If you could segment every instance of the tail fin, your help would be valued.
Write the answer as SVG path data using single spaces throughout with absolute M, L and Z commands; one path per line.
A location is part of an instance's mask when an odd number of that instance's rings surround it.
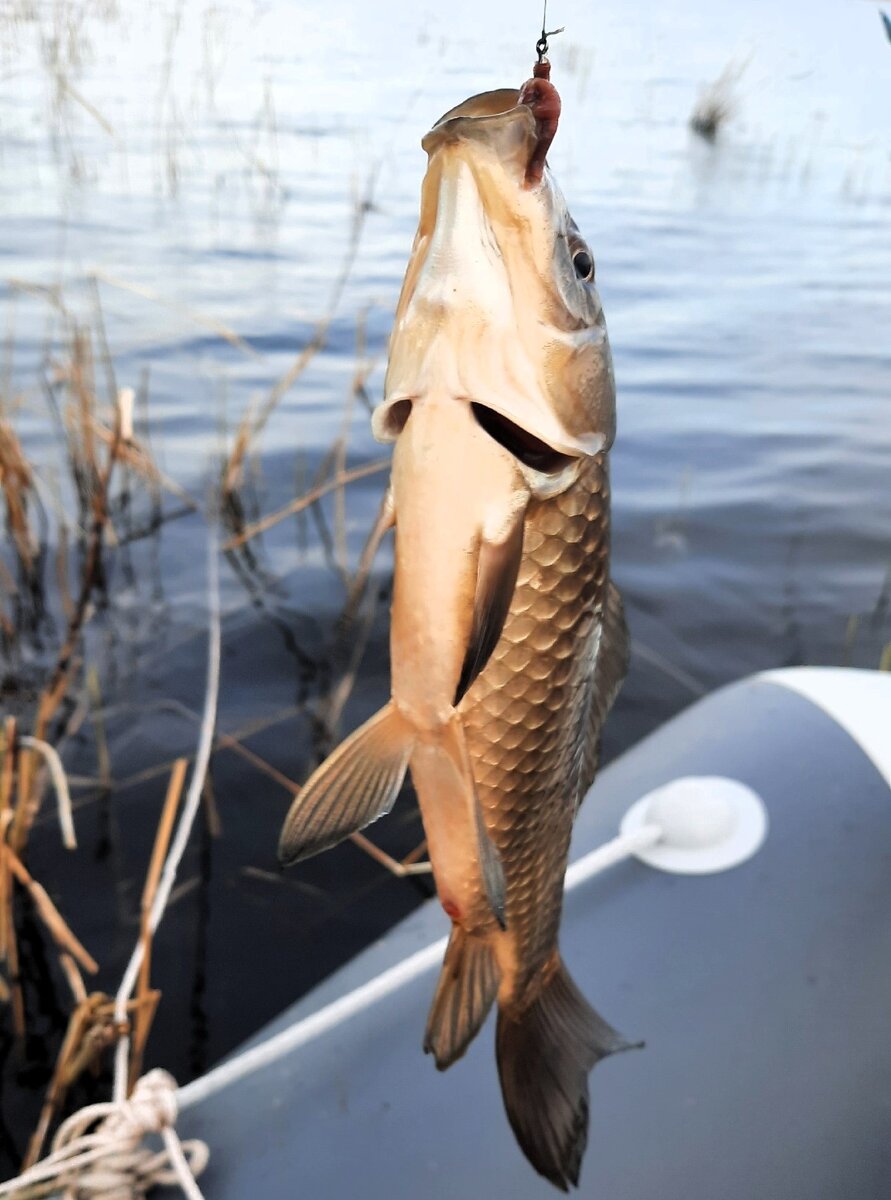
M 532 1166 L 557 1187 L 566 1192 L 569 1184 L 577 1186 L 588 1133 L 588 1073 L 603 1057 L 632 1047 L 589 1006 L 558 958 L 558 967 L 532 1005 L 519 1013 L 499 1007 L 496 1037 L 496 1055 L 505 1109 L 518 1143 Z
M 279 858 L 285 866 L 329 848 L 387 813 L 392 807 L 403 782 L 414 740 L 413 731 L 391 701 L 342 743 L 314 772 L 292 804 L 285 821 L 279 843 Z
M 424 1053 L 433 1053 L 438 1070 L 444 1070 L 461 1057 L 484 1023 L 496 995 L 500 976 L 490 941 L 466 933 L 460 926 L 454 925 L 452 930 L 433 1002 L 429 1013 L 424 1042 Z

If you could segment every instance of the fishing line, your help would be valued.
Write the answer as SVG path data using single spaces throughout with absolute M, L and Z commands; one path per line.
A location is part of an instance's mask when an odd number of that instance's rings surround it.
M 565 27 L 560 27 L 551 31 L 547 31 L 546 27 L 547 23 L 547 0 L 544 0 L 543 14 L 541 34 L 539 39 L 536 43 L 536 51 L 539 64 L 545 60 L 548 50 L 548 39 L 564 31 Z

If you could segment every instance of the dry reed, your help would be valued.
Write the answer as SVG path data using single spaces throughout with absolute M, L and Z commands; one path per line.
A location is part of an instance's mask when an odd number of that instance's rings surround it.
M 340 270 L 335 278 L 324 314 L 317 322 L 309 339 L 286 371 L 281 375 L 264 400 L 255 410 L 249 405 L 241 422 L 222 474 L 223 513 L 227 512 L 230 497 L 239 489 L 243 479 L 244 464 L 252 444 L 260 434 L 280 402 L 304 373 L 314 358 L 326 345 L 329 331 L 356 260 L 367 215 L 372 210 L 374 193 L 380 168 L 379 163 L 369 174 L 363 190 L 354 202 L 347 245 Z
M 140 939 L 142 950 L 142 960 L 139 970 L 135 1002 L 137 1015 L 133 1027 L 128 1088 L 130 1092 L 140 1076 L 144 1051 L 156 1005 L 149 1005 L 149 997 L 156 994 L 149 987 L 153 933 L 151 926 L 151 914 L 163 866 L 166 859 L 188 767 L 187 760 L 179 758 L 174 765 L 158 827 L 141 900 Z
M 0 754 L 0 1002 L 7 1002 L 17 1041 L 24 1042 L 30 1019 L 21 975 L 20 922 L 26 904 L 55 951 L 54 962 L 71 998 L 69 1022 L 26 1161 L 36 1160 L 75 1080 L 113 1044 L 127 1042 L 132 1050 L 125 1082 L 131 1086 L 140 1070 L 159 995 L 151 985 L 152 936 L 149 921 L 189 759 L 180 759 L 116 780 L 99 671 L 88 659 L 87 632 L 105 602 L 115 553 L 146 532 L 129 517 L 129 489 L 141 486 L 154 514 L 154 529 L 172 515 L 161 511 L 161 493 L 170 493 L 188 513 L 204 507 L 157 468 L 147 440 L 136 437 L 133 422 L 134 390 L 119 387 L 107 343 L 97 287 L 92 327 L 74 322 L 61 291 L 19 283 L 15 287 L 46 299 L 64 332 L 63 353 L 47 353 L 44 386 L 47 408 L 66 458 L 62 482 L 37 478 L 17 434 L 8 404 L 0 397 L 0 493 L 8 534 L 6 555 L 0 558 L 0 638 L 12 648 L 30 633 L 23 617 L 27 600 L 52 591 L 51 605 L 61 619 L 45 628 L 46 663 L 32 702 L 5 719 Z M 101 992 L 89 993 L 83 979 L 99 968 L 27 864 L 29 840 L 50 783 L 55 793 L 65 845 L 75 846 L 70 790 L 105 797 L 166 772 L 172 772 L 142 896 L 140 928 L 141 963 L 135 981 L 135 995 L 115 1015 L 113 1002 Z M 329 652 L 333 663 L 344 660 L 313 714 L 318 748 L 332 743 L 354 686 L 375 615 L 377 595 L 369 590 L 375 557 L 390 521 L 385 501 L 355 566 L 348 560 L 346 495 L 351 484 L 387 471 L 389 459 L 348 466 L 349 437 L 356 402 L 369 406 L 367 383 L 373 364 L 367 353 L 364 313 L 356 325 L 356 366 L 336 438 L 301 495 L 276 512 L 230 524 L 229 556 L 284 517 L 308 512 L 324 528 L 320 502 L 333 500 L 334 526 L 329 560 L 344 585 L 345 599 Z M 253 507 L 238 495 L 255 440 L 280 400 L 322 348 L 357 251 L 372 188 L 357 207 L 347 252 L 326 313 L 309 341 L 260 406 L 246 418 L 221 478 L 228 513 Z M 229 750 L 293 798 L 301 785 L 245 744 L 244 739 L 276 722 L 308 714 L 303 704 L 213 737 L 211 752 Z M 58 752 L 88 720 L 96 755 L 96 774 L 67 777 Z M 403 877 L 428 872 L 423 843 L 400 861 L 360 834 L 354 843 L 393 875 Z M 220 823 L 209 778 L 200 786 L 210 831 L 218 835 Z M 226 327 L 212 327 L 234 347 L 251 349 Z M 56 547 L 48 556 L 48 514 L 55 518 Z M 172 700 L 165 706 L 196 722 L 199 715 Z M 196 884 L 189 878 L 169 895 L 170 905 Z M 105 275 L 102 283 L 148 294 Z
M 713 82 L 703 89 L 692 112 L 689 123 L 691 129 L 706 141 L 714 142 L 721 128 L 736 111 L 738 106 L 737 86 L 752 58 L 751 54 L 742 60 L 734 59 L 727 64 L 721 73 Z
M 59 971 L 71 992 L 75 1005 L 59 1064 L 30 1153 L 37 1154 L 47 1127 L 69 1083 L 106 1037 L 108 1000 L 87 995 L 81 972 L 96 973 L 98 966 L 27 865 L 29 835 L 40 812 L 47 783 L 54 788 L 65 847 L 76 848 L 69 782 L 58 750 L 80 727 L 92 706 L 100 784 L 110 786 L 111 762 L 102 719 L 98 671 L 83 664 L 84 635 L 100 606 L 95 602 L 106 587 L 105 557 L 118 540 L 113 524 L 117 471 L 128 473 L 122 486 L 129 488 L 135 478 L 154 490 L 168 489 L 192 510 L 198 505 L 158 471 L 148 450 L 133 435 L 130 397 L 117 386 L 97 293 L 92 330 L 73 322 L 59 290 L 38 289 L 63 324 L 65 355 L 47 359 L 45 391 L 49 412 L 64 450 L 76 512 L 77 575 L 72 582 L 66 507 L 60 498 L 56 504 L 58 544 L 54 562 L 55 593 L 62 620 L 31 704 L 23 703 L 19 716 L 8 715 L 3 722 L 0 774 L 0 960 L 6 971 L 0 989 L 9 1002 L 15 1039 L 22 1045 L 29 1026 L 19 944 L 23 903 L 28 906 L 55 950 Z M 10 664 L 21 640 L 35 635 L 45 612 L 46 514 L 34 472 L 13 424 L 8 394 L 0 399 L 0 494 L 5 511 L 8 556 L 0 571 L 0 585 L 12 606 L 0 616 L 0 631 Z M 135 1005 L 140 1053 L 147 1035 L 153 995 L 144 976 Z M 96 371 L 103 371 L 110 404 L 104 413 L 99 405 Z M 56 625 L 46 621 L 41 642 L 46 646 Z

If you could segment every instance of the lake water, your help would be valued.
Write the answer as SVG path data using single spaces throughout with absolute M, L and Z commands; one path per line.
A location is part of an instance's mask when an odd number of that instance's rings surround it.
M 614 574 L 625 595 L 634 646 L 632 669 L 607 731 L 612 756 L 706 691 L 760 668 L 804 662 L 878 666 L 891 636 L 891 55 L 874 3 L 845 0 L 578 4 L 553 4 L 552 72 L 565 106 L 550 162 L 593 249 L 617 367 L 620 427 L 614 451 Z M 0 274 L 4 402 L 41 477 L 51 547 L 72 498 L 45 384 L 67 355 L 66 318 L 96 329 L 98 296 L 118 385 L 138 390 L 137 427 L 167 474 L 203 507 L 245 412 L 256 415 L 314 337 L 320 346 L 253 439 L 238 497 L 249 519 L 278 509 L 311 485 L 338 437 L 347 469 L 379 460 L 356 375 L 372 403 L 380 393 L 389 326 L 414 229 L 424 159 L 419 139 L 439 114 L 475 91 L 521 83 L 529 74 L 540 15 L 535 5 L 350 3 L 139 3 L 135 0 L 9 0 L 0 13 Z M 290 792 L 230 746 L 213 758 L 215 814 L 198 829 L 155 951 L 153 978 L 164 993 L 148 1056 L 184 1080 L 220 1057 L 429 893 L 429 881 L 396 879 L 351 844 L 282 877 L 275 866 L 275 844 Z M 171 758 L 193 752 L 204 687 L 207 522 L 168 494 L 159 533 L 108 549 L 108 605 L 91 623 L 85 658 L 97 670 L 114 787 L 97 787 L 97 711 L 64 746 L 75 789 L 80 850 L 65 856 L 48 813 L 31 840 L 31 865 L 102 966 L 96 986 L 113 993 L 137 932 L 139 896 Z M 223 560 L 223 683 L 218 724 L 287 779 L 302 780 L 321 738 L 313 714 L 365 646 L 341 727 L 368 716 L 386 692 L 387 547 L 378 558 L 371 595 L 346 643 L 336 622 L 384 486 L 382 473 L 371 473 Z M 39 937 L 27 937 L 32 1036 L 24 1066 L 5 1031 L 0 1146 L 8 1170 L 19 1157 L 58 1045 L 69 1002 Z M 45 627 L 4 664 L 4 696 L 27 719 L 29 693 L 11 678 L 37 679 L 53 639 Z M 704 88 L 723 75 L 731 113 L 712 144 L 692 133 L 687 122 Z M 422 836 L 407 800 L 373 835 L 392 854 L 406 854 Z M 134 478 L 132 529 L 151 511 Z

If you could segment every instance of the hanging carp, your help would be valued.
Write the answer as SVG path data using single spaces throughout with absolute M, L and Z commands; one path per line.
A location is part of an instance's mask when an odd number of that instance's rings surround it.
M 391 636 L 391 702 L 336 749 L 307 782 L 287 816 L 279 851 L 290 863 L 333 845 L 390 810 L 409 769 L 418 795 L 438 895 L 453 928 L 428 1022 L 424 1045 L 442 1069 L 461 1057 L 497 999 L 497 1062 L 507 1114 L 518 1141 L 534 1167 L 560 1188 L 577 1183 L 588 1127 L 588 1072 L 599 1059 L 627 1045 L 581 996 L 560 958 L 557 941 L 573 817 L 595 774 L 601 727 L 626 671 L 627 640 L 621 600 L 609 577 L 609 497 L 607 457 L 614 436 L 615 394 L 611 355 L 591 255 L 546 165 L 546 154 L 557 127 L 561 105 L 544 56 L 525 86 L 477 95 L 445 114 L 422 141 L 429 161 L 422 187 L 420 221 L 395 318 L 383 401 L 372 416 L 375 435 L 394 444 L 390 500 L 396 534 Z

